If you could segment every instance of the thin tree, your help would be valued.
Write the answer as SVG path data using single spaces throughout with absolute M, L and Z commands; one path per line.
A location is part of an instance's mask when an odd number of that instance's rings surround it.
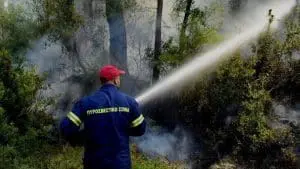
M 193 1 L 194 0 L 187 0 L 186 3 L 186 5 L 184 17 L 182 24 L 182 26 L 180 32 L 180 50 L 182 50 L 184 43 L 185 39 L 184 41 L 185 37 L 186 29 L 188 24 L 188 20 L 191 13 L 191 8 Z
M 156 19 L 155 36 L 155 40 L 154 57 L 153 74 L 153 82 L 157 81 L 159 79 L 160 71 L 159 65 L 160 67 L 159 61 L 159 57 L 161 54 L 161 30 L 162 16 L 163 4 L 163 0 L 157 0 L 157 12 Z
M 110 53 L 111 59 L 113 64 L 115 64 L 123 69 L 127 70 L 127 43 L 126 32 L 125 21 L 123 13 L 123 8 L 122 1 L 118 0 L 106 0 L 106 11 L 107 21 L 109 26 L 110 42 Z

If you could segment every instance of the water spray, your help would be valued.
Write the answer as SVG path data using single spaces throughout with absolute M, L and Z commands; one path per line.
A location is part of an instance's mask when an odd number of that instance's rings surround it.
M 242 44 L 254 39 L 258 37 L 260 33 L 264 31 L 268 26 L 269 22 L 267 18 L 263 16 L 258 18 L 247 26 L 244 31 L 239 34 L 232 37 L 216 46 L 211 50 L 203 54 L 195 56 L 195 58 L 189 62 L 185 64 L 179 69 L 168 76 L 164 79 L 153 86 L 141 94 L 136 98 L 139 103 L 143 104 L 149 101 L 154 98 L 171 91 L 172 89 L 176 88 L 176 90 L 192 80 L 193 78 L 197 77 L 206 70 L 213 68 L 219 62 L 227 56 L 237 50 Z M 269 16 L 271 11 L 274 19 L 269 29 L 274 29 L 278 28 L 280 24 L 280 20 L 289 13 L 296 4 L 296 0 L 274 0 L 269 3 L 260 7 L 260 9 Z M 253 10 L 253 14 L 258 11 Z

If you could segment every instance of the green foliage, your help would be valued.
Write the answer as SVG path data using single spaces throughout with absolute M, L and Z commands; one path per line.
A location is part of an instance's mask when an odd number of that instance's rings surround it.
M 9 143 L 15 143 L 16 141 L 17 140 L 13 140 L 16 138 L 18 130 L 13 124 L 14 123 L 8 123 L 8 121 L 4 113 L 4 111 L 1 107 L 0 110 L 0 140 L 0 144 L 3 145 L 7 145 Z
M 280 101 L 284 98 L 288 97 L 292 104 L 299 99 L 300 81 L 300 61 L 293 58 L 294 52 L 300 50 L 300 33 L 299 18 L 294 15 L 289 15 L 284 29 L 285 37 L 278 38 L 276 33 L 269 31 L 261 35 L 257 45 L 253 45 L 253 58 L 242 58 L 238 52 L 219 65 L 218 69 L 211 75 L 202 77 L 176 98 L 168 101 L 176 103 L 179 121 L 191 127 L 197 137 L 203 139 L 203 155 L 209 158 L 208 162 L 203 162 L 203 167 L 208 167 L 220 159 L 225 158 L 211 168 L 235 168 L 241 164 L 247 168 L 297 168 L 296 163 L 297 158 L 294 151 L 299 135 L 295 131 L 299 126 L 282 125 L 274 127 L 279 121 L 272 113 L 271 103 L 275 100 Z M 30 41 L 46 34 L 54 40 L 68 40 L 83 22 L 81 17 L 76 13 L 73 2 L 66 0 L 33 0 L 36 17 L 19 6 L 10 6 L 6 9 L 3 8 L 3 1 L 0 0 L 0 110 L 0 168 L 23 169 L 77 169 L 82 168 L 82 148 L 75 148 L 58 144 L 57 132 L 52 127 L 54 120 L 50 115 L 45 114 L 45 108 L 49 102 L 36 97 L 43 84 L 43 78 L 38 75 L 35 69 L 24 66 L 23 53 L 30 45 Z M 201 8 L 192 7 L 185 32 L 182 37 L 169 39 L 163 46 L 163 50 L 159 60 L 161 68 L 174 68 L 180 65 L 196 53 L 202 51 L 203 47 L 220 41 L 221 37 L 218 33 L 218 25 L 212 24 L 210 19 L 214 13 L 222 10 L 216 6 Z M 134 145 L 132 151 L 133 169 L 172 168 L 182 168 L 181 164 L 172 163 L 159 159 L 150 159 L 139 153 Z M 116 14 L 122 9 L 127 9 L 136 4 L 134 0 L 111 3 L 108 7 L 108 16 Z M 184 0 L 180 0 L 176 6 L 177 17 L 179 17 L 185 9 Z M 154 55 L 150 49 L 147 54 Z
M 122 12 L 128 10 L 129 10 L 137 4 L 136 0 L 124 0 L 120 1 L 116 0 L 111 0 L 106 2 L 106 5 L 108 5 L 106 8 L 107 11 L 106 12 L 107 17 L 113 17 L 115 15 L 119 15 L 121 11 Z
M 1 23 L 0 32 L 0 44 L 1 48 L 0 53 L 0 118 L 0 168 L 19 169 L 77 169 L 82 168 L 82 148 L 74 148 L 57 144 L 58 143 L 57 132 L 52 128 L 54 121 L 52 116 L 45 113 L 45 109 L 49 102 L 38 97 L 38 92 L 43 86 L 44 79 L 38 75 L 34 68 L 24 66 L 24 60 L 18 56 L 30 45 L 30 40 L 34 39 L 44 33 L 48 33 L 55 40 L 71 37 L 72 32 L 78 27 L 80 19 L 74 12 L 75 8 L 66 2 L 68 1 L 45 1 L 33 1 L 39 10 L 39 23 L 28 16 L 21 7 L 10 6 L 9 9 L 0 11 L 0 19 Z M 150 160 L 135 153 L 134 158 L 139 159 L 134 163 L 135 167 L 147 169 L 159 166 L 161 168 L 169 168 L 167 164 L 154 160 Z
M 83 149 L 78 147 L 76 148 L 66 146 L 64 147 L 59 147 L 62 149 L 54 148 L 57 150 L 56 154 L 53 154 L 53 156 L 50 156 L 49 161 L 47 165 L 47 168 L 52 169 L 78 169 L 82 168 L 82 155 Z
M 81 17 L 76 11 L 75 7 L 72 0 L 32 0 L 34 8 L 35 13 L 37 13 L 38 17 L 38 21 L 39 31 L 42 34 L 48 34 L 50 39 L 54 40 L 52 41 L 62 40 L 70 38 L 83 22 L 82 18 Z
M 298 74 L 298 70 L 297 66 L 300 62 L 293 58 L 293 52 L 299 50 L 299 46 L 300 42 L 299 40 L 300 30 L 299 31 L 300 26 L 296 23 L 289 19 L 286 23 L 286 28 L 285 30 L 286 34 L 286 38 L 283 40 L 279 40 L 275 35 L 268 32 L 264 34 L 260 37 L 258 45 L 254 49 L 255 52 L 259 60 L 258 61 L 255 67 L 256 71 L 256 77 L 261 79 L 265 79 L 266 90 L 270 91 L 272 96 L 273 97 L 279 100 L 281 100 L 287 96 L 294 96 L 290 99 L 295 99 L 293 98 L 297 96 L 294 95 L 299 85 L 299 81 L 297 80 Z
M 18 152 L 12 147 L 6 146 L 0 153 L 1 157 L 5 157 L 3 162 L 0 158 L 1 163 L 0 166 L 1 169 L 2 165 L 12 169 L 20 169 L 18 168 L 31 169 L 83 169 L 82 162 L 83 148 L 76 147 L 76 148 L 72 147 L 65 145 L 67 146 L 46 146 L 40 147 L 40 150 L 36 153 L 32 154 L 28 153 L 27 156 L 20 156 Z M 132 159 L 133 163 L 132 165 L 133 169 L 157 169 L 155 168 L 164 169 L 176 169 L 182 168 L 182 164 L 178 163 L 170 163 L 159 158 L 155 159 L 150 159 L 146 157 L 142 154 L 137 152 L 133 145 L 131 155 L 132 153 Z
M 204 77 L 192 87 L 185 91 L 180 97 L 180 105 L 185 107 L 185 113 L 180 116 L 181 121 L 190 125 L 205 139 L 204 142 L 205 151 L 209 156 L 214 151 L 218 152 L 220 156 L 231 155 L 240 164 L 256 168 L 266 168 L 266 166 L 283 166 L 283 168 L 296 168 L 296 159 L 293 150 L 295 140 L 291 128 L 272 128 L 269 123 L 275 123 L 276 119 L 271 113 L 271 103 L 272 101 L 271 94 L 267 89 L 270 79 L 264 76 L 260 78 L 256 78 L 255 64 L 259 61 L 257 57 L 254 57 L 249 60 L 242 59 L 239 55 L 235 55 L 220 65 L 220 67 L 214 72 L 214 77 L 210 79 Z M 232 118 L 232 121 L 227 121 L 228 117 Z
M 174 13 L 176 17 L 179 17 L 180 14 L 184 12 L 185 12 L 185 8 L 187 5 L 187 0 L 176 0 L 173 5 L 173 15 Z M 192 1 L 192 5 L 193 4 L 196 2 Z
M 290 128 L 272 128 L 269 124 L 272 118 L 269 113 L 271 112 L 270 108 L 271 100 L 270 94 L 265 90 L 261 89 L 255 89 L 252 87 L 250 87 L 249 92 L 248 99 L 242 103 L 243 105 L 243 111 L 239 113 L 238 118 L 236 124 L 238 142 L 238 146 L 234 147 L 236 148 L 234 153 L 237 159 L 242 159 L 247 165 L 252 166 L 256 166 L 253 168 L 265 168 L 271 166 L 282 166 L 282 168 L 295 168 L 296 164 L 295 155 L 292 149 L 294 146 L 294 138 Z M 286 153 L 290 154 L 292 156 L 286 156 Z M 246 162 L 250 160 L 255 160 L 251 162 Z M 265 160 L 258 159 L 260 158 Z
M 179 108 L 169 114 L 176 114 L 177 120 L 189 126 L 202 140 L 204 149 L 202 150 L 206 161 L 201 164 L 204 168 L 210 166 L 216 158 L 225 158 L 229 156 L 233 160 L 233 164 L 243 165 L 247 168 L 267 168 L 271 167 L 280 168 L 297 168 L 296 162 L 295 145 L 295 130 L 288 125 L 278 126 L 278 119 L 272 112 L 272 102 L 288 98 L 293 102 L 284 102 L 287 104 L 293 104 L 295 100 L 299 100 L 298 94 L 300 85 L 299 80 L 300 69 L 299 68 L 299 61 L 293 58 L 294 52 L 299 50 L 299 24 L 290 19 L 286 22 L 285 33 L 285 39 L 279 38 L 277 32 L 272 32 L 268 31 L 262 34 L 258 40 L 257 45 L 253 46 L 253 56 L 249 58 L 242 58 L 239 53 L 233 54 L 230 58 L 219 65 L 216 71 L 209 75 L 200 77 L 180 94 L 177 98 L 168 98 L 168 102 L 171 102 Z M 164 46 L 165 52 L 162 56 L 162 61 L 166 64 L 176 67 L 183 62 L 177 59 L 186 57 L 188 53 L 192 54 L 195 46 L 191 45 L 185 46 L 184 50 L 188 52 L 183 55 L 179 51 L 177 46 L 172 45 L 172 39 Z M 158 111 L 165 111 L 163 108 Z M 192 25 L 198 25 L 197 24 L 188 23 Z M 189 42 L 194 41 L 190 39 Z
M 140 153 L 139 154 L 135 145 L 134 144 L 131 148 L 132 152 L 131 150 L 133 165 L 132 163 L 133 169 L 158 169 L 156 168 L 163 169 L 176 169 L 183 168 L 182 164 L 173 162 L 174 163 L 171 163 L 167 161 L 162 161 L 164 160 L 159 158 L 161 157 L 154 158 L 156 159 L 151 159 L 147 157 Z
M 292 58 L 293 51 L 299 50 L 299 39 L 298 34 L 299 25 L 295 22 L 290 21 L 286 23 L 286 38 L 283 40 L 278 38 L 275 33 L 269 31 L 261 35 L 257 45 L 253 47 L 253 57 L 244 59 L 237 53 L 227 60 L 220 64 L 218 68 L 212 75 L 198 79 L 197 83 L 189 86 L 181 95 L 174 99 L 168 101 L 178 105 L 175 113 L 179 121 L 184 123 L 198 133 L 199 137 L 203 138 L 204 156 L 213 160 L 202 163 L 202 167 L 207 167 L 213 162 L 215 157 L 221 158 L 229 155 L 234 161 L 234 163 L 243 165 L 249 168 L 267 168 L 270 166 L 285 168 L 296 168 L 296 157 L 293 150 L 295 146 L 295 140 L 292 129 L 288 126 L 284 128 L 274 128 L 270 124 L 278 122 L 272 113 L 271 104 L 274 99 L 281 99 L 287 96 L 292 96 L 299 85 L 299 80 L 296 80 L 299 75 L 298 62 Z M 216 42 L 220 40 L 217 32 L 217 27 L 210 27 L 207 21 L 209 14 L 206 10 L 193 9 L 190 16 L 186 32 L 184 37 L 180 37 L 180 42 L 177 44 L 171 39 L 164 44 L 161 59 L 161 67 L 167 66 L 176 67 L 180 65 L 183 61 L 201 50 L 202 45 Z M 175 9 L 179 12 L 185 11 L 182 9 Z
M 209 167 L 211 168 L 208 169 L 237 169 L 237 165 L 235 163 L 232 159 L 224 159 L 215 164 Z
M 5 48 L 6 49 L 13 54 L 15 54 L 24 50 L 29 46 L 29 42 L 31 39 L 35 38 L 35 30 L 37 26 L 34 22 L 34 21 L 30 15 L 30 13 L 26 12 L 25 11 L 21 6 L 15 6 L 11 5 L 5 10 L 0 10 L 0 44 L 1 48 Z
M 53 118 L 49 115 L 45 114 L 45 108 L 47 104 L 43 99 L 37 100 L 37 95 L 43 84 L 43 78 L 39 76 L 34 68 L 24 66 L 24 60 L 21 56 L 30 45 L 30 41 L 36 38 L 37 34 L 37 25 L 29 14 L 24 11 L 22 7 L 18 6 L 9 6 L 9 8 L 0 11 L 1 26 L 0 27 L 1 32 L 0 41 L 1 46 L 0 53 L 0 69 L 1 71 L 0 80 L 0 146 L 1 144 L 0 159 L 1 167 L 14 169 L 15 168 L 31 168 L 35 166 L 40 169 L 42 165 L 37 156 L 44 156 L 46 155 L 39 152 L 50 142 L 49 135 Z
M 50 140 L 48 138 L 53 120 L 50 115 L 45 114 L 45 108 L 46 104 L 42 104 L 40 109 L 36 109 L 35 103 L 36 101 L 36 95 L 42 84 L 42 79 L 38 76 L 34 70 L 30 69 L 27 70 L 22 67 L 14 65 L 11 60 L 7 51 L 3 50 L 0 53 L 0 68 L 2 73 L 0 77 L 0 91 L 1 95 L 0 116 L 0 143 L 2 150 L 0 154 L 1 158 L 0 157 L 1 164 L 9 168 L 25 168 L 31 164 L 40 164 L 36 158 L 31 156 L 38 156 L 40 151 L 47 145 Z
M 33 119 L 37 116 L 36 112 L 42 113 L 34 109 L 30 109 L 36 100 L 36 95 L 38 91 L 42 86 L 43 80 L 36 72 L 34 69 L 29 69 L 27 70 L 20 65 L 14 65 L 10 56 L 8 52 L 3 49 L 0 53 L 0 69 L 2 73 L 0 77 L 1 87 L 3 94 L 1 98 L 2 101 L 1 106 L 4 110 L 9 121 L 10 122 L 14 122 L 20 129 L 25 131 L 29 125 L 33 124 L 36 119 Z
M 248 63 L 242 60 L 240 56 L 234 56 L 227 61 L 221 65 L 219 69 L 217 69 L 214 81 L 212 81 L 211 87 L 208 94 L 211 95 L 211 102 L 213 103 L 212 107 L 217 110 L 222 111 L 230 104 L 239 104 L 243 100 L 247 98 L 247 90 L 250 83 L 253 79 L 252 78 L 255 71 L 252 68 L 253 60 Z M 220 111 L 215 113 L 221 113 Z
M 220 26 L 210 22 L 209 21 L 213 15 L 222 11 L 217 4 L 212 3 L 212 5 L 203 9 L 197 8 L 192 8 L 189 17 L 185 32 L 178 38 L 179 42 L 174 41 L 174 38 L 171 38 L 163 44 L 162 51 L 160 58 L 160 65 L 161 69 L 169 66 L 176 67 L 186 60 L 193 56 L 202 50 L 205 45 L 210 45 L 214 44 L 222 39 L 221 35 L 217 31 Z M 174 9 L 178 12 L 183 12 L 184 10 Z M 153 55 L 150 51 L 148 55 L 152 56 Z M 180 8 L 182 8 L 186 5 L 180 5 Z M 179 30 L 182 28 L 180 26 Z

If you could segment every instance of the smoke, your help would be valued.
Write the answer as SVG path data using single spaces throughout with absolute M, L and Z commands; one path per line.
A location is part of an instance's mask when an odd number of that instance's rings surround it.
M 61 71 L 62 68 L 63 70 L 63 65 L 60 64 L 63 58 L 62 56 L 63 54 L 61 50 L 61 45 L 59 44 L 54 44 L 48 41 L 46 36 L 41 38 L 42 39 L 37 40 L 32 48 L 27 51 L 26 55 L 28 62 L 34 65 L 38 65 L 37 69 L 39 73 L 52 72 L 57 72 Z
M 154 40 L 156 16 L 157 0 L 136 0 L 137 5 L 129 10 L 125 11 L 127 40 L 128 65 L 130 74 L 134 76 L 138 79 L 143 80 L 148 82 L 151 81 L 152 75 L 152 69 L 150 66 L 150 59 L 146 56 L 145 51 L 148 48 L 154 48 Z M 163 1 L 162 29 L 162 40 L 165 41 L 170 37 L 176 35 L 177 31 L 177 24 L 179 23 L 173 21 L 171 13 L 174 1 L 174 0 Z
M 6 0 L 4 2 L 4 8 L 7 8 L 8 6 L 8 1 Z
M 242 32 L 233 36 L 227 40 L 217 45 L 203 54 L 199 54 L 194 57 L 194 59 L 184 65 L 179 69 L 173 72 L 168 76 L 143 93 L 142 93 L 136 98 L 140 103 L 149 101 L 155 97 L 162 94 L 175 88 L 177 90 L 184 85 L 186 85 L 190 80 L 194 79 L 196 72 L 199 75 L 205 71 L 208 71 L 214 68 L 218 62 L 219 62 L 226 56 L 237 50 L 241 45 L 245 44 L 251 40 L 253 40 L 263 31 L 267 29 L 268 23 L 267 17 L 262 17 L 264 12 L 266 16 L 269 9 L 273 9 L 274 13 L 276 17 L 273 24 L 271 26 L 272 29 L 276 28 L 280 25 L 280 21 L 284 16 L 288 14 L 295 5 L 295 3 L 293 0 L 285 1 L 285 3 L 279 0 L 275 0 L 264 5 L 258 6 L 252 10 L 251 16 L 250 14 L 243 20 L 247 21 Z
M 263 24 L 256 22 L 261 19 L 259 18 L 265 18 L 263 19 L 267 20 L 268 10 L 274 8 L 279 8 L 275 6 L 273 6 L 272 2 L 276 2 L 273 0 L 263 0 L 265 1 L 259 0 L 241 0 L 244 4 L 245 5 L 241 5 L 239 10 L 236 12 L 232 13 L 231 10 L 230 5 L 225 6 L 225 10 L 224 23 L 221 32 L 225 35 L 223 36 L 229 37 L 235 34 L 239 34 L 243 32 L 244 30 L 248 28 L 249 25 L 258 24 Z M 284 1 L 280 2 L 284 4 Z
M 300 51 L 293 51 L 292 56 L 293 59 L 296 60 L 300 60 Z
M 53 98 L 55 101 L 55 103 L 47 108 L 47 112 L 55 116 L 55 118 L 60 119 L 72 108 L 72 104 L 77 100 L 83 95 L 87 93 L 86 91 L 91 90 L 95 87 L 89 82 L 93 80 L 93 75 L 87 75 L 83 76 L 80 68 L 77 64 L 73 57 L 69 57 L 68 53 L 63 51 L 63 45 L 58 42 L 54 43 L 49 41 L 46 35 L 40 39 L 36 41 L 32 48 L 28 50 L 26 54 L 27 60 L 31 65 L 37 65 L 37 69 L 38 73 L 42 75 L 46 73 L 47 77 L 45 83 L 45 87 L 40 92 L 40 97 L 45 98 Z
M 284 124 L 291 124 L 295 126 L 298 126 L 300 123 L 300 105 L 296 105 L 294 108 L 282 105 L 283 104 L 276 103 L 274 102 L 272 106 L 273 106 L 273 110 L 274 114 L 278 116 L 279 117 L 279 121 L 283 123 Z
M 177 127 L 171 132 L 166 130 L 162 128 L 154 127 L 149 127 L 147 131 L 143 137 L 137 138 L 134 139 L 135 142 L 140 151 L 150 156 L 160 156 L 170 161 L 176 161 L 187 162 L 189 159 L 190 153 L 192 149 L 193 141 L 191 135 L 181 127 Z

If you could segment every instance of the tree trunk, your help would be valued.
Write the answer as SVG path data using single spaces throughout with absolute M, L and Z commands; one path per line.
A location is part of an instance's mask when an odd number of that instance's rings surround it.
M 107 21 L 109 26 L 110 42 L 110 50 L 111 62 L 121 68 L 127 71 L 127 44 L 126 33 L 125 22 L 123 14 L 123 8 L 120 0 L 106 0 L 106 11 Z
M 83 74 L 87 74 L 87 70 L 81 60 L 78 52 L 76 39 L 69 37 L 64 37 L 66 38 L 62 39 L 62 43 L 66 49 L 67 51 L 68 52 L 69 52 L 71 56 L 75 58 L 78 64 L 82 70 L 83 72 Z
M 161 32 L 162 14 L 163 4 L 163 0 L 157 0 L 157 11 L 156 22 L 155 39 L 154 59 L 153 72 L 153 82 L 157 81 L 159 77 L 160 72 L 159 67 L 159 57 L 161 54 Z
M 185 13 L 181 29 L 180 34 L 180 49 L 181 51 L 184 45 L 184 42 L 186 30 L 188 22 L 188 19 L 191 11 L 191 7 L 193 2 L 193 0 L 187 0 L 186 5 Z
M 83 4 L 84 8 L 84 12 L 87 13 L 90 18 L 93 18 L 94 17 L 93 6 L 93 0 L 85 0 Z

